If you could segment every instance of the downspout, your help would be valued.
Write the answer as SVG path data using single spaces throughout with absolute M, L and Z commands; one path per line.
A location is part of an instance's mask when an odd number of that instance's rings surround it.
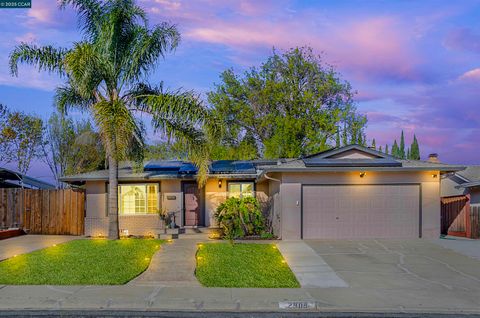
M 264 174 L 263 172 L 263 175 L 266 179 L 278 182 L 281 182 L 281 180 L 268 176 L 269 175 L 265 172 Z

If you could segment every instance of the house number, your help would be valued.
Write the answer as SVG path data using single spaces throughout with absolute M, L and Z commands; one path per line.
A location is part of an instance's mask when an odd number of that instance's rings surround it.
M 315 302 L 303 301 L 282 301 L 284 302 L 279 302 L 279 308 L 282 309 L 300 310 L 305 309 L 314 309 L 316 306 Z

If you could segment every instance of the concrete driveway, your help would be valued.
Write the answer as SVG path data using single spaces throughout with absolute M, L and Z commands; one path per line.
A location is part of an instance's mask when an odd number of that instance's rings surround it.
M 359 294 L 357 301 L 362 301 L 363 307 L 371 301 L 396 308 L 429 308 L 433 310 L 443 308 L 449 308 L 453 310 L 480 310 L 480 261 L 458 253 L 454 251 L 425 240 L 390 240 L 324 241 L 305 241 L 335 272 L 342 279 L 350 286 L 351 291 Z M 339 294 L 348 294 L 343 291 Z
M 60 244 L 72 240 L 82 238 L 78 236 L 56 235 L 32 235 L 30 234 L 2 240 L 0 240 L 0 261 L 14 256 L 27 253 L 48 247 L 54 244 Z

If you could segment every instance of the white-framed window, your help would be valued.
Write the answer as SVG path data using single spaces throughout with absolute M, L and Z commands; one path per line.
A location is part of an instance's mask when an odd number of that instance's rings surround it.
M 253 197 L 254 195 L 254 182 L 250 181 L 235 181 L 233 182 L 228 182 L 228 186 L 227 188 L 229 197 L 235 197 L 240 198 L 250 196 L 248 197 Z
M 156 183 L 148 183 L 144 184 L 119 184 L 119 214 L 153 214 L 158 213 L 160 208 L 159 191 L 159 185 Z

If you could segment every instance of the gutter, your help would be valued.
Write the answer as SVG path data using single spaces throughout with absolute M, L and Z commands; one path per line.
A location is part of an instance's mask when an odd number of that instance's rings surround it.
M 360 171 L 358 170 L 367 171 L 430 171 L 434 170 L 442 172 L 449 172 L 460 171 L 466 168 L 462 166 L 452 166 L 450 167 L 400 167 L 337 167 L 334 168 L 330 167 L 309 167 L 287 168 L 283 167 L 273 168 L 268 168 L 267 171 L 270 172 L 331 172 Z

